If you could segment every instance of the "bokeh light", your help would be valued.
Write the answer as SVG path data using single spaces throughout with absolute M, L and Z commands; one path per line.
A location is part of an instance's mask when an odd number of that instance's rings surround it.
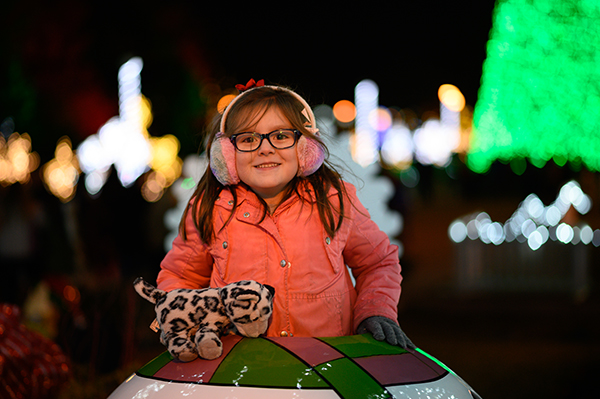
M 478 239 L 485 243 L 499 245 L 504 242 L 511 242 L 515 240 L 521 243 L 527 243 L 532 250 L 537 250 L 549 240 L 575 245 L 580 243 L 600 246 L 600 229 L 593 230 L 589 225 L 571 226 L 565 221 L 565 217 L 571 207 L 584 216 L 592 207 L 590 197 L 582 191 L 578 183 L 574 181 L 570 181 L 561 187 L 556 199 L 553 203 L 546 207 L 536 194 L 529 194 L 518 208 L 504 224 L 492 221 L 490 217 L 485 211 L 458 219 L 449 224 L 448 235 L 453 242 L 460 243 L 468 237 L 472 240 Z
M 222 96 L 217 103 L 217 111 L 222 114 L 231 101 L 236 97 L 234 94 L 229 94 Z
M 386 107 L 380 106 L 373 110 L 369 114 L 369 123 L 372 128 L 373 129 L 378 132 L 385 132 L 391 127 L 392 123 L 392 115 L 390 111 Z
M 440 102 L 450 110 L 454 112 L 460 112 L 464 109 L 465 105 L 465 100 L 464 96 L 461 92 L 456 86 L 449 84 L 445 84 L 440 86 L 438 90 L 438 97 Z
M 107 180 L 111 165 L 115 166 L 120 181 L 125 187 L 129 187 L 143 174 L 151 170 L 142 187 L 142 196 L 148 201 L 154 202 L 161 198 L 165 189 L 171 185 L 180 176 L 183 161 L 177 156 L 180 146 L 178 139 L 172 135 L 166 135 L 162 137 L 151 137 L 147 131 L 153 120 L 151 103 L 141 92 L 141 82 L 140 73 L 144 64 L 140 58 L 134 57 L 122 65 L 119 71 L 119 116 L 113 117 L 100 128 L 97 134 L 90 136 L 79 145 L 77 152 L 82 171 L 86 174 L 85 181 L 86 190 L 93 195 L 98 194 Z
M 39 158 L 38 154 L 32 151 L 32 144 L 30 136 L 26 133 L 22 135 L 16 133 L 12 133 L 7 140 L 0 133 L 0 185 L 7 186 L 18 182 L 22 184 L 27 183 L 30 179 L 30 175 L 39 165 Z
M 352 157 L 355 162 L 364 167 L 373 163 L 378 159 L 378 134 L 376 129 L 374 129 L 370 121 L 370 114 L 379 108 L 379 89 L 376 83 L 370 80 L 363 80 L 356 85 L 355 90 L 355 102 L 357 112 L 355 122 L 355 134 L 351 143 Z
M 172 135 L 166 135 L 162 137 L 151 137 L 150 140 L 152 151 L 152 158 L 150 163 L 152 170 L 147 177 L 142 189 L 142 194 L 145 199 L 150 202 L 157 202 L 162 196 L 165 189 L 173 184 L 180 176 L 182 172 L 183 161 L 178 156 L 180 145 L 178 139 Z
M 146 177 L 146 179 L 142 186 L 141 192 L 144 199 L 149 202 L 155 202 L 159 200 L 162 196 L 166 185 L 166 180 L 164 176 L 158 172 L 152 171 Z
M 415 167 L 411 165 L 408 168 L 401 170 L 399 177 L 402 184 L 409 188 L 413 188 L 417 186 L 420 180 L 420 174 Z
M 69 202 L 74 196 L 79 177 L 80 172 L 78 160 L 72 148 L 71 140 L 65 136 L 60 139 L 55 150 L 55 158 L 44 165 L 42 169 L 42 177 L 46 187 L 51 193 L 64 203 Z
M 86 177 L 86 188 L 90 189 L 91 194 L 97 193 L 103 185 L 106 179 L 106 172 L 113 164 L 123 186 L 128 187 L 133 184 L 138 177 L 148 170 L 151 157 L 151 149 L 148 140 L 147 127 L 152 123 L 151 104 L 141 93 L 141 79 L 140 75 L 143 65 L 141 58 L 133 57 L 121 66 L 118 73 L 119 95 L 119 116 L 112 118 L 100 128 L 97 134 L 89 137 L 80 145 L 81 151 L 77 150 L 84 173 L 94 175 L 88 181 Z
M 336 120 L 343 124 L 351 123 L 355 120 L 356 116 L 356 109 L 355 104 L 348 100 L 340 100 L 334 104 L 333 109 L 333 113 Z
M 450 162 L 453 151 L 457 148 L 460 143 L 460 135 L 459 131 L 450 127 L 443 125 L 438 120 L 430 119 L 424 123 L 414 132 L 415 158 L 421 163 L 425 165 L 429 165 L 433 164 L 439 166 L 445 166 Z
M 551 160 L 562 166 L 567 162 L 584 164 L 592 171 L 600 170 L 600 94 L 600 10 L 597 2 L 583 1 L 579 2 L 554 0 L 514 0 L 497 2 L 487 49 L 473 122 L 474 126 L 467 162 L 471 169 L 480 173 L 487 171 L 494 160 L 508 161 L 514 158 L 526 158 L 534 166 L 541 167 Z
M 414 147 L 412 138 L 412 134 L 408 128 L 404 124 L 396 123 L 387 132 L 383 140 L 381 151 L 381 155 L 383 160 L 386 164 L 402 170 L 406 169 L 412 164 Z
M 467 226 L 462 221 L 453 221 L 450 225 L 448 230 L 448 234 L 451 240 L 456 243 L 459 243 L 463 241 L 467 238 Z

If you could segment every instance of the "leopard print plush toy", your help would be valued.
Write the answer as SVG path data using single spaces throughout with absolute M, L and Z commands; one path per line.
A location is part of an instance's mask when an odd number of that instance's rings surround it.
M 220 336 L 232 325 L 242 335 L 249 337 L 257 337 L 267 331 L 269 318 L 272 312 L 274 289 L 251 280 L 236 282 L 221 288 L 191 289 L 178 289 L 168 292 L 160 290 L 139 278 L 134 281 L 134 287 L 140 296 L 154 304 L 158 325 L 161 331 L 160 340 L 174 358 L 186 362 L 193 360 L 199 356 L 211 360 L 222 355 L 222 346 Z

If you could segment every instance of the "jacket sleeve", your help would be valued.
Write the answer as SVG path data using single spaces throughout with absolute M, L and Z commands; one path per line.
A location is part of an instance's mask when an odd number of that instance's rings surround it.
M 211 274 L 213 266 L 213 260 L 210 254 L 208 245 L 201 241 L 198 231 L 193 223 L 192 212 L 187 213 L 185 221 L 187 239 L 184 238 L 181 232 L 173 241 L 172 249 L 167 253 L 161 264 L 161 269 L 157 278 L 158 288 L 167 291 L 182 288 L 196 289 L 209 287 Z
M 391 244 L 388 237 L 371 218 L 367 210 L 358 199 L 355 187 L 347 183 L 348 196 L 352 203 L 347 206 L 349 217 L 349 234 L 343 254 L 345 262 L 351 269 L 356 281 L 357 299 L 354 311 L 354 332 L 362 320 L 372 316 L 384 316 L 397 322 L 398 314 L 398 303 L 401 291 L 401 283 L 402 279 L 397 246 Z

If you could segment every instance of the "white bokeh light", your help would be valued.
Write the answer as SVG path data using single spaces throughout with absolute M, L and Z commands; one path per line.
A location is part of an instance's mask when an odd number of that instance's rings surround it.
M 374 163 L 378 157 L 378 150 L 377 145 L 378 139 L 376 130 L 373 126 L 370 119 L 373 112 L 376 112 L 379 106 L 379 89 L 375 82 L 368 80 L 363 80 L 356 85 L 355 90 L 355 103 L 356 107 L 355 134 L 352 156 L 355 162 L 364 167 Z
M 467 236 L 467 226 L 461 221 L 455 221 L 450 224 L 448 232 L 450 237 L 453 242 L 459 243 L 465 240 Z
M 464 227 L 464 235 L 472 240 L 480 240 L 485 243 L 499 245 L 503 242 L 511 242 L 516 240 L 520 243 L 527 243 L 532 250 L 539 250 L 549 239 L 567 244 L 579 244 L 600 246 L 600 230 L 593 230 L 589 225 L 571 226 L 565 222 L 561 222 L 571 207 L 583 214 L 591 209 L 591 199 L 581 189 L 578 183 L 571 181 L 561 187 L 555 202 L 546 207 L 536 194 L 530 194 L 504 224 L 492 221 L 487 213 L 483 212 L 453 221 L 449 226 L 448 235 L 453 242 L 461 242 L 466 238 L 462 236 Z
M 151 155 L 151 146 L 145 134 L 144 115 L 141 87 L 141 79 L 140 75 L 143 65 L 141 58 L 135 56 L 122 65 L 118 72 L 119 86 L 119 116 L 112 118 L 101 127 L 96 135 L 90 136 L 79 145 L 77 155 L 83 171 L 87 174 L 86 181 L 86 188 L 90 194 L 95 194 L 100 191 L 106 180 L 106 173 L 113 164 L 115 168 L 119 179 L 125 188 L 130 186 L 137 178 L 150 169 Z
M 394 124 L 384 137 L 381 151 L 382 159 L 387 163 L 391 165 L 409 165 L 413 160 L 413 152 L 414 148 L 411 131 L 404 124 Z
M 451 159 L 453 150 L 457 148 L 460 142 L 460 135 L 457 130 L 443 125 L 437 120 L 428 120 L 415 131 L 414 135 L 415 157 L 421 164 L 428 165 L 446 166 Z

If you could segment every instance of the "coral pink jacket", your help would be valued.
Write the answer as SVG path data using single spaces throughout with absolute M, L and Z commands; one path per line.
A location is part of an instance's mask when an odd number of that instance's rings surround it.
M 302 201 L 296 194 L 283 202 L 272 215 L 268 215 L 261 221 L 263 209 L 256 195 L 242 186 L 237 186 L 238 206 L 232 219 L 225 225 L 232 210 L 232 193 L 224 189 L 215 204 L 214 218 L 216 238 L 212 244 L 204 244 L 200 239 L 189 212 L 186 221 L 187 241 L 180 235 L 173 241 L 173 246 L 162 262 L 158 278 L 158 287 L 167 291 L 178 288 L 220 287 L 236 281 L 251 279 L 275 287 L 274 311 L 267 336 L 315 336 L 320 337 L 350 335 L 354 333 L 359 323 L 367 317 L 378 315 L 397 320 L 397 306 L 401 289 L 401 275 L 397 248 L 370 218 L 367 211 L 357 198 L 355 187 L 346 182 L 348 195 L 354 206 L 346 203 L 345 210 L 347 216 L 334 238 L 328 236 L 319 218 L 313 194 L 307 191 L 299 191 L 307 201 Z M 336 190 L 329 192 L 333 204 L 337 204 Z M 351 269 L 356 281 L 355 287 L 345 264 Z

